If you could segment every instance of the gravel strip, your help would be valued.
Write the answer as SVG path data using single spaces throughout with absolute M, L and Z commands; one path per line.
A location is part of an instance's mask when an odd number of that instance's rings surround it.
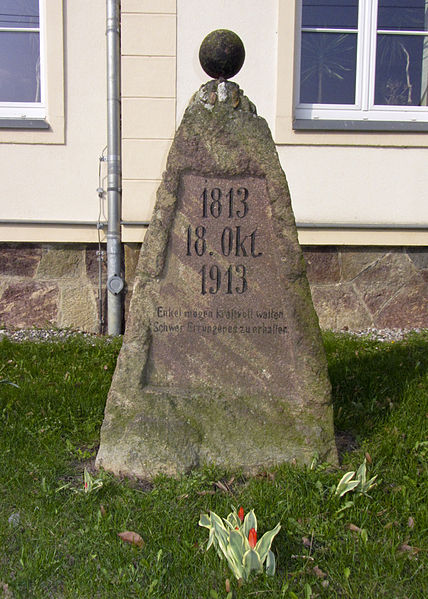
M 42 342 L 61 342 L 73 338 L 78 338 L 93 341 L 97 339 L 102 339 L 106 341 L 111 341 L 112 338 L 108 336 L 104 337 L 91 333 L 78 331 L 67 329 L 22 329 L 14 330 L 2 329 L 0 332 L 0 342 L 3 338 L 7 338 L 15 342 L 27 341 Z
M 345 329 L 339 332 L 359 337 L 365 337 L 376 341 L 387 342 L 404 340 L 403 339 L 411 333 L 417 333 L 428 332 L 428 329 L 416 328 L 411 329 L 389 328 L 382 329 L 370 328 L 366 328 L 368 329 L 354 331 Z
M 26 341 L 45 342 L 64 341 L 71 338 L 77 338 L 90 340 L 102 339 L 109 342 L 113 338 L 106 336 L 100 336 L 96 334 L 66 329 L 24 329 L 14 330 L 2 329 L 0 332 L 0 339 L 7 338 L 14 342 Z M 346 329 L 336 332 L 361 337 L 366 337 L 373 340 L 384 342 L 399 341 L 403 339 L 411 333 L 415 333 L 428 332 L 428 329 L 415 328 L 411 329 L 387 328 L 383 329 L 369 328 L 362 330 L 350 330 Z

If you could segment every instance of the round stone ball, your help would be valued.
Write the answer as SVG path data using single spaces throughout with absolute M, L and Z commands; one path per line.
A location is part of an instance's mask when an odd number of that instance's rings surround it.
M 211 77 L 215 79 L 229 79 L 239 72 L 244 62 L 245 56 L 245 51 L 243 43 L 237 34 L 229 30 L 223 29 L 218 29 L 208 34 L 203 41 L 200 48 L 199 55 L 200 64 L 205 72 Z

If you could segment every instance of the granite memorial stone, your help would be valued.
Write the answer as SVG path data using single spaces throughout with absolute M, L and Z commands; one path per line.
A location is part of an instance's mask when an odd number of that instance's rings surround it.
M 333 463 L 337 461 L 327 367 L 317 317 L 312 303 L 287 185 L 268 126 L 236 84 L 226 80 L 242 66 L 243 54 L 233 36 L 213 32 L 210 49 L 219 38 L 221 60 L 200 59 L 204 67 L 210 62 L 209 71 L 219 78 L 204 84 L 191 100 L 172 144 L 151 222 L 141 251 L 125 336 L 107 402 L 96 466 L 120 474 L 151 478 L 157 474 L 178 475 L 204 464 L 215 464 L 249 473 L 287 461 L 309 462 L 315 453 Z M 224 65 L 224 53 L 236 56 Z

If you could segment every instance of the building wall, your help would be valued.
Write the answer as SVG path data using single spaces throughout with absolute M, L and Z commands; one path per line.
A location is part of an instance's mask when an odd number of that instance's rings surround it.
M 175 129 L 176 61 L 176 0 L 121 0 L 122 24 L 121 42 L 122 60 L 122 124 L 123 178 L 122 217 L 125 222 L 142 222 L 150 220 L 157 191 Z M 143 226 L 125 225 L 122 230 L 124 242 L 142 241 L 146 228 Z
M 122 28 L 123 222 L 124 242 L 142 242 L 147 226 L 134 224 L 150 221 L 157 189 L 174 132 L 190 97 L 207 78 L 198 62 L 198 51 L 202 38 L 215 27 L 231 27 L 241 35 L 247 48 L 247 59 L 236 79 L 270 124 L 289 183 L 296 220 L 305 225 L 333 225 L 333 229 L 300 227 L 299 233 L 302 244 L 379 245 L 428 245 L 428 232 L 413 227 L 428 223 L 428 203 L 424 200 L 427 186 L 428 133 L 354 133 L 294 132 L 291 127 L 295 20 L 295 3 L 281 0 L 235 0 L 121 0 Z M 66 242 L 95 242 L 98 238 L 95 224 L 99 214 L 98 195 L 98 160 L 106 143 L 105 0 L 51 0 L 47 3 L 49 19 L 47 31 L 49 98 L 48 117 L 52 131 L 0 130 L 0 160 L 4 163 L 1 215 L 0 232 L 3 241 Z M 39 226 L 16 225 L 13 221 L 40 220 Z M 362 227 L 374 224 L 384 227 L 366 232 Z M 49 221 L 70 222 L 67 226 L 43 224 Z M 105 184 L 105 166 L 103 162 L 101 183 Z
M 3 166 L 2 179 L 0 236 L 3 241 L 50 242 L 97 241 L 96 223 L 99 211 L 97 189 L 99 185 L 98 174 L 99 158 L 106 144 L 106 101 L 105 0 L 48 0 L 46 4 L 48 17 L 47 34 L 48 121 L 51 126 L 50 130 L 30 131 L 23 129 L 0 129 L 0 162 Z M 37 226 L 3 222 L 8 221 L 40 221 Z M 71 221 L 68 226 L 46 225 L 46 221 Z M 93 222 L 91 226 L 77 226 L 78 222 Z
M 275 139 L 280 159 L 289 183 L 297 223 L 308 224 L 334 225 L 333 231 L 328 232 L 322 227 L 300 228 L 299 237 L 302 244 L 388 245 L 417 244 L 428 245 L 428 230 L 412 230 L 411 225 L 426 225 L 428 221 L 428 203 L 425 198 L 428 184 L 428 171 L 424 166 L 428 161 L 428 133 L 411 133 L 292 131 L 296 44 L 296 2 L 281 0 L 251 0 L 232 2 L 224 0 L 177 0 L 178 12 L 177 47 L 177 116 L 181 116 L 191 95 L 207 78 L 198 61 L 199 46 L 205 35 L 215 28 L 230 28 L 240 34 L 246 49 L 246 62 L 234 79 L 255 104 L 260 115 L 266 118 Z M 360 227 L 374 224 L 390 228 L 366 231 Z M 401 226 L 409 226 L 404 235 Z M 199 18 L 191 20 L 196 13 Z
M 428 328 L 428 248 L 377 247 L 373 248 L 326 246 L 322 247 L 306 246 L 304 252 L 314 305 L 322 328 L 337 330 L 358 330 L 370 328 Z M 0 325 L 9 328 L 42 327 L 68 327 L 96 333 L 105 331 L 105 286 L 106 280 L 105 263 L 101 261 L 101 293 L 99 289 L 99 275 L 98 246 L 90 244 L 0 244 Z M 140 244 L 124 244 L 124 257 L 126 278 L 125 297 L 125 315 L 126 319 Z
M 121 0 L 123 171 L 122 213 L 126 288 L 125 307 L 127 311 L 138 250 L 151 216 L 157 190 L 174 132 L 191 95 L 208 79 L 198 63 L 198 50 L 203 37 L 218 26 L 237 30 L 246 45 L 247 59 L 236 79 L 270 124 L 290 187 L 297 221 L 314 226 L 299 229 L 299 238 L 304 247 L 315 306 L 323 327 L 336 329 L 374 326 L 427 327 L 428 234 L 419 226 L 428 223 L 427 183 L 428 135 L 420 134 L 295 133 L 291 128 L 295 18 L 294 3 L 283 0 L 235 0 Z M 100 205 L 96 189 L 105 185 L 105 164 L 98 161 L 106 142 L 105 0 L 48 0 L 50 25 L 48 29 L 49 121 L 52 126 L 50 132 L 0 131 L 0 160 L 4 166 L 0 218 L 22 223 L 0 224 L 0 324 L 13 327 L 56 325 L 98 332 L 100 307 L 105 304 L 105 262 L 101 262 L 103 291 L 101 299 L 98 293 L 97 218 L 106 211 L 104 195 Z M 43 224 L 47 221 L 66 221 L 70 224 Z M 21 224 L 32 219 L 40 221 L 39 225 Z M 341 222 L 356 228 L 341 227 Z M 103 231 L 98 241 L 105 242 Z
M 97 246 L 77 244 L 11 244 L 0 244 L 0 324 L 8 328 L 55 327 L 79 329 L 91 332 L 99 332 L 98 275 Z M 103 264 L 102 274 L 103 282 L 105 284 L 105 269 Z M 102 293 L 101 300 L 105 300 Z

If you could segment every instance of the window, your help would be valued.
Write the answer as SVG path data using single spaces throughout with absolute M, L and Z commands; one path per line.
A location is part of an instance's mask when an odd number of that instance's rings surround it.
M 45 83 L 43 41 L 42 29 L 43 25 L 43 0 L 0 0 L 0 119 L 42 119 L 46 116 L 45 99 Z
M 382 129 L 382 124 L 395 122 L 398 129 L 402 123 L 408 124 L 403 128 L 410 129 L 412 124 L 428 123 L 428 0 L 301 0 L 299 17 L 301 25 L 299 45 L 298 84 L 295 113 L 295 128 L 299 128 L 299 120 L 329 121 L 333 129 L 335 122 L 341 121 L 345 128 L 355 122 L 356 128 L 375 123 Z

